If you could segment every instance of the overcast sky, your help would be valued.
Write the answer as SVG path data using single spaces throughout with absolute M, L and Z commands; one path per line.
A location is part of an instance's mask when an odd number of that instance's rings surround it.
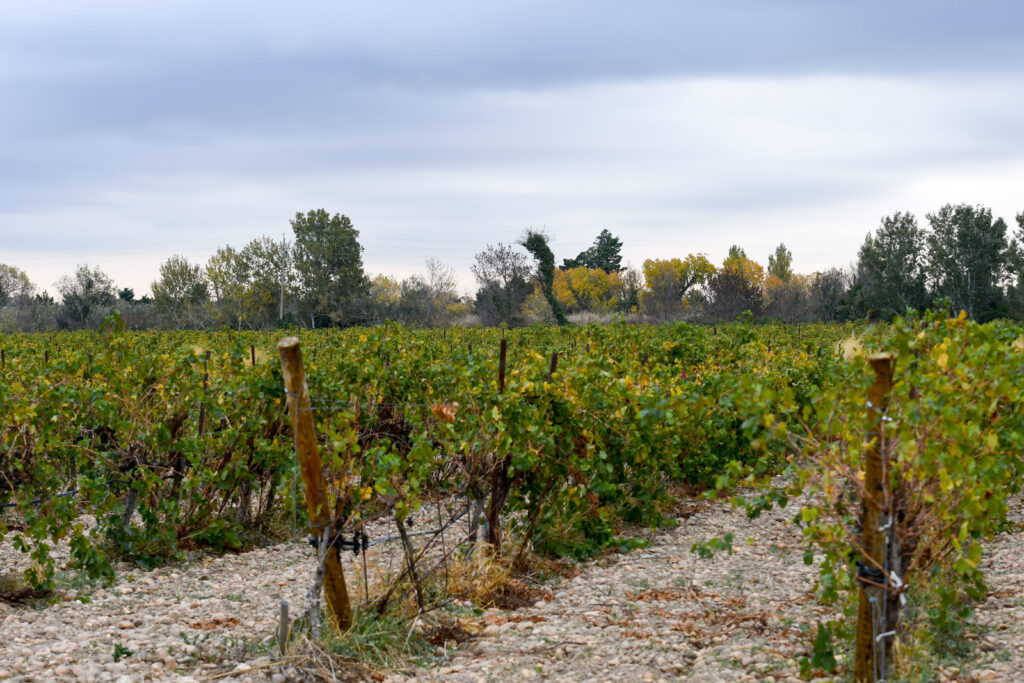
M 161 262 L 176 252 L 203 263 L 219 245 L 241 246 L 264 233 L 279 239 L 296 212 L 319 208 L 349 215 L 361 235 L 367 272 L 410 275 L 431 256 L 454 268 L 466 292 L 473 286 L 469 265 L 487 243 L 514 242 L 527 227 L 547 229 L 558 260 L 576 255 L 605 227 L 621 237 L 628 262 L 703 252 L 719 263 L 734 242 L 762 263 L 780 240 L 790 247 L 801 273 L 852 262 L 866 233 L 886 214 L 905 209 L 923 216 L 948 202 L 987 205 L 1010 222 L 1024 204 L 1024 2 L 1008 1 L 682 1 L 351 2 L 145 2 L 11 1 L 0 12 L 0 261 L 22 268 L 45 289 L 80 263 L 99 265 L 120 285 L 146 294 Z

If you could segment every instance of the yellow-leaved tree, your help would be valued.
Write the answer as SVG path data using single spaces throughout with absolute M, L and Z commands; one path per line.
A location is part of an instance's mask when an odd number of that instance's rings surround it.
M 585 312 L 606 313 L 614 312 L 620 304 L 623 285 L 621 275 L 617 272 L 607 272 L 600 268 L 577 267 L 564 270 L 559 269 L 555 275 L 555 295 L 569 313 Z
M 645 283 L 639 301 L 641 310 L 647 315 L 662 319 L 673 317 L 690 310 L 697 297 L 698 287 L 705 284 L 715 272 L 713 264 L 702 254 L 690 254 L 684 259 L 647 259 L 642 266 Z
M 761 310 L 764 287 L 764 267 L 747 257 L 743 249 L 735 245 L 730 248 L 729 253 L 723 264 L 711 277 L 708 284 L 712 317 L 723 320 L 733 320 L 746 310 L 757 316 Z

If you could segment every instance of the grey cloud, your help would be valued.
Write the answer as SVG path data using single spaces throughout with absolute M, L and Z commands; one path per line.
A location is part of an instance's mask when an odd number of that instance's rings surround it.
M 443 2 L 425 4 L 383 2 L 369 4 L 301 3 L 285 5 L 183 4 L 181 12 L 124 4 L 120 15 L 108 11 L 77 17 L 75 21 L 41 22 L 28 30 L 16 25 L 0 32 L 7 53 L 28 63 L 64 65 L 49 80 L 74 89 L 74 80 L 84 75 L 91 82 L 107 80 L 131 102 L 131 85 L 152 96 L 146 80 L 169 83 L 169 90 L 189 92 L 190 85 L 206 97 L 231 103 L 241 93 L 247 103 L 274 104 L 270 95 L 285 97 L 272 111 L 286 104 L 310 104 L 309 95 L 371 83 L 430 89 L 543 87 L 577 81 L 694 76 L 856 72 L 869 74 L 1013 67 L 1022 64 L 1024 45 L 1018 39 L 1024 6 L 1012 0 L 975 3 L 922 0 L 915 2 L 844 2 L 748 0 L 744 2 L 618 2 L 606 1 L 542 2 L 522 0 L 515 3 Z M 32 78 L 45 78 L 52 69 L 38 68 Z M 286 96 L 301 92 L 307 96 L 293 102 Z M 191 106 L 186 97 L 179 105 L 186 114 Z
M 603 224 L 638 233 L 743 224 L 758 212 L 818 210 L 886 194 L 936 170 L 1022 160 L 1024 144 L 1016 114 L 1023 108 L 1024 4 L 1005 0 L 987 2 L 633 2 L 590 1 L 301 3 L 279 4 L 184 2 L 155 4 L 69 1 L 7 12 L 0 22 L 0 231 L 5 249 L 93 242 L 100 233 L 112 242 L 281 230 L 294 211 L 319 206 L 350 213 L 368 241 L 438 233 L 481 242 L 514 239 L 525 225 L 549 225 L 564 244 L 588 243 Z M 475 247 L 423 243 L 464 263 Z M 419 266 L 422 256 L 393 246 Z

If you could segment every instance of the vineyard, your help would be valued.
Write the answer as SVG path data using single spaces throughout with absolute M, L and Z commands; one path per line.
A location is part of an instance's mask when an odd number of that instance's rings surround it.
M 284 333 L 128 333 L 113 319 L 99 332 L 4 336 L 0 342 L 0 536 L 30 558 L 26 578 L 37 591 L 52 588 L 58 569 L 50 551 L 59 540 L 70 545 L 69 568 L 109 582 L 119 561 L 152 568 L 199 549 L 221 554 L 308 532 L 310 525 L 295 449 L 294 428 L 300 409 L 311 412 L 327 491 L 329 529 L 347 552 L 380 541 L 380 520 L 394 521 L 406 552 L 406 569 L 366 594 L 358 610 L 383 615 L 408 596 L 422 611 L 444 595 L 422 590 L 429 567 L 408 536 L 419 533 L 424 554 L 435 537 L 404 524 L 430 511 L 435 525 L 466 527 L 460 548 L 482 547 L 520 568 L 532 557 L 578 559 L 642 544 L 629 530 L 665 524 L 681 498 L 729 495 L 753 517 L 800 498 L 800 507 L 786 512 L 802 530 L 807 562 L 820 564 L 819 595 L 856 613 L 859 595 L 868 601 L 869 635 L 881 645 L 901 631 L 898 615 L 908 600 L 937 605 L 952 621 L 984 593 L 980 542 L 1005 527 L 1008 499 L 1017 492 L 1024 441 L 1024 340 L 1017 326 L 928 315 L 872 328 L 835 325 L 691 325 L 412 330 L 396 326 L 301 332 L 300 339 L 310 404 L 298 405 L 286 389 L 277 344 Z M 729 552 L 734 538 L 721 535 L 694 545 L 701 556 Z M 865 521 L 878 520 L 880 542 L 871 547 Z M 81 514 L 96 516 L 96 528 L 83 528 Z M 881 477 L 872 485 L 873 461 Z

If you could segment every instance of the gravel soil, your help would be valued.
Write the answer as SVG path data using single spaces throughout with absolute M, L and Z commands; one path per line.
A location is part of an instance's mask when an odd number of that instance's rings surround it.
M 797 681 L 800 658 L 808 654 L 808 627 L 836 616 L 813 598 L 815 567 L 804 565 L 799 533 L 788 521 L 796 509 L 769 512 L 754 521 L 723 503 L 700 503 L 680 519 L 677 528 L 649 533 L 650 546 L 581 565 L 579 575 L 547 586 L 551 593 L 531 606 L 511 611 L 492 609 L 461 617 L 474 638 L 460 645 L 441 645 L 428 668 L 373 673 L 374 680 L 437 680 L 472 681 L 538 679 L 557 681 Z M 65 592 L 66 601 L 41 608 L 0 603 L 0 680 L 147 681 L 151 680 L 286 681 L 289 671 L 272 661 L 267 646 L 276 627 L 279 601 L 289 600 L 294 613 L 301 609 L 312 571 L 310 547 L 297 543 L 286 543 L 241 554 L 202 559 L 150 571 L 124 569 L 113 586 L 88 591 L 88 603 L 74 599 L 75 591 Z M 1024 518 L 1018 499 L 1011 516 L 1015 525 L 989 544 L 984 562 L 991 594 L 979 607 L 967 637 L 976 641 L 967 661 L 934 671 L 934 680 L 983 681 L 1024 681 Z M 727 533 L 733 533 L 735 553 L 704 559 L 691 552 L 692 543 Z M 370 550 L 371 574 L 401 562 L 395 543 Z M 1 575 L 24 559 L 6 544 L 0 546 Z M 362 563 L 346 553 L 345 570 L 354 578 Z M 351 578 L 350 589 L 360 597 L 359 579 Z
M 831 618 L 831 612 L 814 602 L 813 589 L 816 569 L 805 565 L 798 535 L 789 523 L 792 511 L 772 511 L 753 521 L 724 503 L 702 504 L 674 529 L 653 534 L 650 547 L 605 558 L 553 590 L 553 599 L 513 613 L 490 611 L 477 620 L 484 636 L 453 655 L 449 662 L 431 670 L 416 671 L 415 679 L 469 681 L 541 678 L 554 681 L 683 680 L 708 681 L 797 680 L 798 661 L 806 652 L 808 639 L 800 630 L 800 624 Z M 705 559 L 690 551 L 693 544 L 724 533 L 733 533 L 734 554 Z
M 981 681 L 1024 681 L 1024 501 L 1018 497 L 1012 501 L 1010 513 L 1010 529 L 987 544 L 982 566 L 989 590 L 987 599 L 978 606 L 974 619 L 977 628 L 970 634 L 976 642 L 971 663 L 963 668 L 965 678 Z

